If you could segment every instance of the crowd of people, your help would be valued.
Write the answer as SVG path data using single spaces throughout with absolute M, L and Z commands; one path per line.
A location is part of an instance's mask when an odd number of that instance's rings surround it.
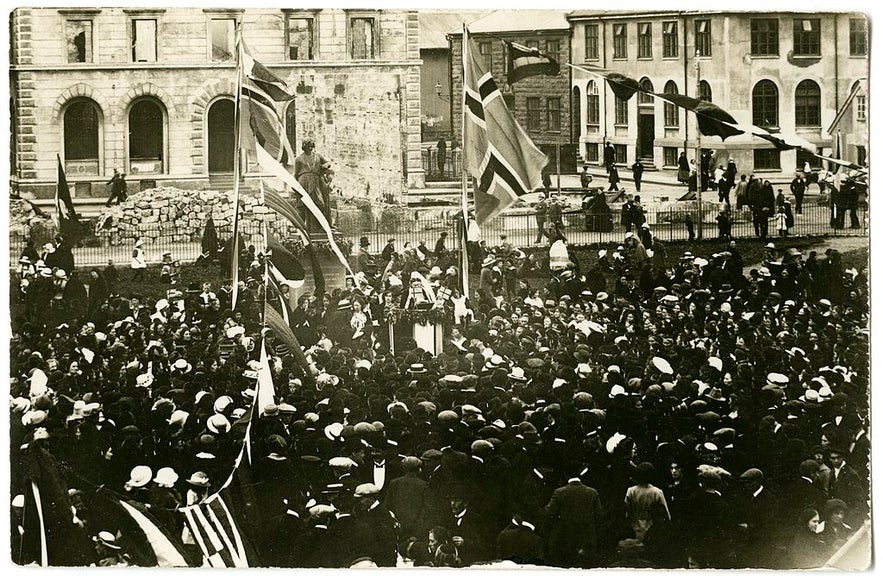
M 12 319 L 10 420 L 13 560 L 29 564 L 22 509 L 32 457 L 39 452 L 57 464 L 67 485 L 77 529 L 96 543 L 82 562 L 103 565 L 135 564 L 130 533 L 100 512 L 94 493 L 108 490 L 146 506 L 196 558 L 199 551 L 179 509 L 203 500 L 225 483 L 245 442 L 250 442 L 253 501 L 244 516 L 242 533 L 257 547 L 262 565 L 291 567 L 468 566 L 500 561 L 568 567 L 810 568 L 822 565 L 869 517 L 869 377 L 868 286 L 865 269 L 845 270 L 837 250 L 806 255 L 769 246 L 761 266 L 747 271 L 737 243 L 705 259 L 684 252 L 672 265 L 662 244 L 636 229 L 622 243 L 581 259 L 558 237 L 551 251 L 524 253 L 505 242 L 480 249 L 479 276 L 468 299 L 461 291 L 458 254 L 437 242 L 434 251 L 391 243 L 378 255 L 363 238 L 355 275 L 342 288 L 297 296 L 289 320 L 307 361 L 261 322 L 260 253 L 244 264 L 240 304 L 232 310 L 230 286 L 172 286 L 162 299 L 122 293 L 107 271 L 89 270 L 79 305 L 67 300 L 67 287 L 80 272 L 27 258 L 16 284 L 23 312 Z M 261 350 L 268 352 L 276 399 L 254 408 Z M 441 325 L 439 353 L 416 347 L 414 324 Z

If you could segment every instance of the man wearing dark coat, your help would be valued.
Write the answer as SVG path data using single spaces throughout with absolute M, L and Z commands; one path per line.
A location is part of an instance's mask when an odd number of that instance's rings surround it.
M 598 565 L 599 559 L 598 542 L 603 522 L 603 510 L 597 490 L 583 484 L 579 477 L 574 476 L 568 480 L 566 485 L 555 490 L 546 508 L 548 537 L 547 544 L 548 559 L 550 564 L 563 567 L 581 567 L 586 568 Z
M 428 529 L 427 524 L 427 508 L 430 504 L 429 499 L 428 485 L 426 481 L 419 477 L 421 462 L 417 457 L 409 456 L 404 459 L 402 465 L 405 474 L 390 481 L 384 495 L 384 504 L 396 517 L 400 523 L 402 537 L 406 539 L 411 536 L 423 537 Z

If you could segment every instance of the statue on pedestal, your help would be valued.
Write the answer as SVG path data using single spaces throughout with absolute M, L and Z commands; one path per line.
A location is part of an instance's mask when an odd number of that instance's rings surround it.
M 302 153 L 295 160 L 295 177 L 318 207 L 331 225 L 330 199 L 331 183 L 333 175 L 329 162 L 315 151 L 315 144 L 313 140 L 307 139 L 302 144 Z M 321 228 L 316 219 L 303 205 L 301 211 L 310 233 L 320 232 Z

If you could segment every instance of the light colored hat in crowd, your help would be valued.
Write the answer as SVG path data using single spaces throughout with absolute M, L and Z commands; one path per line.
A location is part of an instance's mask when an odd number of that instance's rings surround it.
M 162 487 L 168 488 L 172 488 L 179 479 L 179 475 L 170 467 L 163 467 L 158 470 L 154 479 L 153 482 Z
M 153 472 L 149 466 L 141 465 L 134 467 L 130 473 L 130 479 L 125 484 L 125 489 L 129 491 L 135 488 L 139 488 L 147 485 L 151 480 L 153 476 Z

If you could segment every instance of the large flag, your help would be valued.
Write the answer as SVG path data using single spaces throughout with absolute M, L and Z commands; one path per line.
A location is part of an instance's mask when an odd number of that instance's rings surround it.
M 517 43 L 504 41 L 507 54 L 507 80 L 510 85 L 522 79 L 541 74 L 553 76 L 559 74 L 560 68 L 556 59 L 546 54 L 540 52 L 538 48 L 525 46 Z
M 82 234 L 82 225 L 77 214 L 73 203 L 62 162 L 57 154 L 58 165 L 57 170 L 57 185 L 55 198 L 56 214 L 56 222 L 59 232 L 65 237 L 72 241 L 76 241 Z
M 264 319 L 267 324 L 273 331 L 276 337 L 282 340 L 288 346 L 289 350 L 298 362 L 305 370 L 307 375 L 310 374 L 308 362 L 301 346 L 295 335 L 286 321 L 273 307 L 265 304 Z
M 201 503 L 181 508 L 187 526 L 204 558 L 204 565 L 210 567 L 234 567 L 241 568 L 259 565 L 253 548 L 246 536 L 241 530 L 242 520 L 235 515 L 228 481 L 227 485 Z M 231 478 L 236 474 L 235 469 Z
M 305 276 L 303 267 L 297 257 L 281 244 L 274 234 L 268 232 L 267 239 L 267 245 L 271 252 L 269 259 L 269 271 L 276 282 L 287 285 L 291 288 L 297 288 L 303 286 Z
M 542 184 L 542 170 L 548 161 L 546 155 L 537 148 L 514 118 L 505 103 L 491 73 L 487 72 L 477 47 L 469 36 L 468 30 L 464 26 L 463 43 L 463 69 L 464 73 L 463 114 L 464 166 L 478 183 L 475 193 L 476 220 L 480 226 L 515 202 L 519 197 L 531 192 Z
M 286 167 L 293 164 L 294 158 L 280 117 L 274 103 L 291 97 L 284 89 L 285 83 L 271 73 L 251 56 L 240 39 L 240 66 L 241 96 L 240 103 L 241 109 L 240 126 L 249 128 L 246 132 L 252 135 L 246 139 L 243 145 L 255 150 L 258 164 L 271 175 L 281 180 L 296 192 L 304 205 L 316 219 L 327 236 L 331 249 L 341 262 L 349 275 L 355 276 L 346 258 L 335 240 L 331 226 L 323 212 Z
M 718 136 L 723 140 L 730 136 L 742 134 L 746 131 L 739 128 L 736 119 L 727 112 L 713 103 L 684 95 L 667 93 L 651 93 L 654 97 L 659 97 L 696 114 L 699 131 L 703 136 Z
M 24 491 L 25 501 L 21 522 L 23 530 L 16 549 L 12 551 L 12 560 L 21 565 L 35 563 L 41 566 L 86 566 L 92 561 L 91 555 L 92 545 L 83 527 L 75 522 L 66 480 L 61 474 L 58 463 L 50 453 L 33 441 L 24 455 L 25 476 Z
M 103 487 L 99 487 L 88 500 L 91 519 L 95 522 L 100 521 L 105 530 L 119 532 L 126 543 L 126 551 L 131 563 L 137 566 L 170 568 L 177 567 L 198 566 L 199 562 L 186 551 L 180 536 L 180 530 L 174 521 L 175 511 L 148 507 L 141 503 L 127 499 Z
M 240 127 L 243 140 L 241 146 L 250 150 L 254 147 L 253 140 L 258 143 L 277 161 L 287 164 L 293 164 L 294 158 L 284 125 L 281 121 L 275 103 L 287 101 L 294 97 L 286 91 L 287 85 L 249 54 L 243 40 L 240 39 L 241 76 Z
M 287 219 L 294 227 L 305 247 L 305 251 L 310 261 L 314 279 L 314 294 L 320 294 L 324 292 L 325 285 L 323 272 L 305 223 L 291 201 L 283 197 L 277 192 L 269 188 L 263 188 L 265 204 Z

